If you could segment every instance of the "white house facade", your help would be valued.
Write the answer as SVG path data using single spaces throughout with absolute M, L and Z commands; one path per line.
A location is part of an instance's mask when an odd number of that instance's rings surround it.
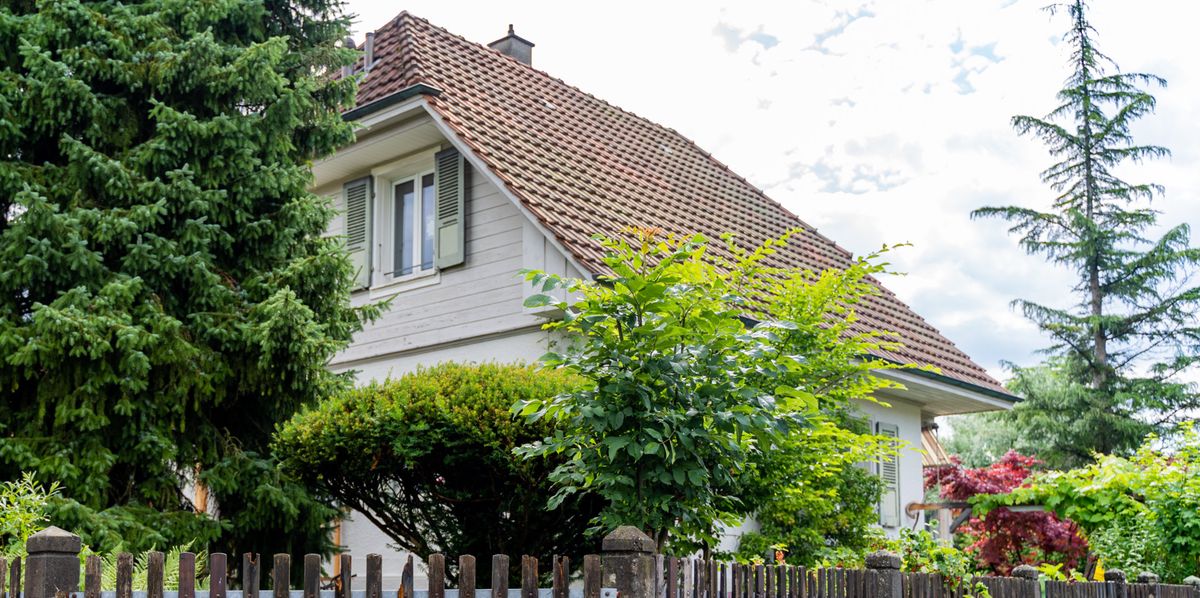
M 405 13 L 369 36 L 357 72 L 362 78 L 358 106 L 346 115 L 360 124 L 357 142 L 313 166 L 316 192 L 330 197 L 339 212 L 328 233 L 344 237 L 360 273 L 354 302 L 392 301 L 382 318 L 368 325 L 329 366 L 336 371 L 355 371 L 360 382 L 396 377 L 422 366 L 445 362 L 533 362 L 547 350 L 548 335 L 540 327 L 552 314 L 522 307 L 529 290 L 517 271 L 534 268 L 569 277 L 588 278 L 604 274 L 592 233 L 613 233 L 629 226 L 658 226 L 670 232 L 716 235 L 729 230 L 753 243 L 796 227 L 806 229 L 789 257 L 799 267 L 817 269 L 845 264 L 851 256 L 677 133 L 623 111 L 530 67 L 531 44 L 512 34 L 486 47 L 470 42 Z M 890 407 L 864 402 L 862 408 L 878 432 L 893 435 L 909 446 L 896 460 L 874 465 L 889 488 L 879 506 L 881 526 L 892 532 L 918 522 L 903 507 L 922 498 L 921 426 L 941 415 L 1009 408 L 1013 400 L 995 380 L 887 290 L 860 310 L 863 324 L 897 332 L 906 348 L 878 356 L 896 362 L 936 366 L 941 374 L 909 370 L 885 372 L 906 387 L 879 395 Z M 340 525 L 339 542 L 354 553 L 382 552 L 386 587 L 398 583 L 405 555 L 388 548 L 389 539 L 362 516 L 353 513 Z M 731 530 L 726 547 L 736 543 L 736 530 Z

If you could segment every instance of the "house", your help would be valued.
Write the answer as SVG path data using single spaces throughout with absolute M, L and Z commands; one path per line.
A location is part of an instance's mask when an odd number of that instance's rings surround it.
M 795 266 L 816 269 L 845 266 L 852 256 L 679 133 L 607 103 L 530 66 L 533 44 L 512 33 L 488 46 L 473 43 L 405 12 L 365 39 L 357 106 L 346 115 L 362 125 L 356 143 L 313 165 L 316 192 L 332 197 L 340 212 L 329 232 L 344 236 L 359 269 L 357 302 L 396 298 L 385 316 L 362 331 L 329 366 L 338 371 L 357 370 L 359 380 L 381 379 L 441 361 L 536 360 L 546 350 L 542 324 L 551 314 L 522 307 L 529 290 L 516 272 L 532 267 L 569 277 L 591 277 L 603 272 L 601 248 L 590 237 L 595 233 L 614 233 L 629 226 L 657 226 L 674 233 L 702 233 L 714 239 L 728 230 L 753 245 L 799 226 L 804 229 L 780 255 Z M 935 365 L 941 373 L 910 370 L 885 372 L 907 388 L 881 396 L 892 408 L 863 404 L 878 430 L 919 448 L 923 423 L 937 416 L 1009 408 L 1015 397 L 895 295 L 882 288 L 860 311 L 862 325 L 898 333 L 905 347 L 878 356 L 895 362 Z M 881 526 L 893 532 L 914 522 L 902 506 L 922 499 L 921 455 L 915 450 L 877 466 L 888 489 L 879 507 Z M 359 516 L 343 524 L 339 540 L 357 553 L 382 550 L 387 538 Z M 385 577 L 399 575 L 399 554 L 385 556 Z

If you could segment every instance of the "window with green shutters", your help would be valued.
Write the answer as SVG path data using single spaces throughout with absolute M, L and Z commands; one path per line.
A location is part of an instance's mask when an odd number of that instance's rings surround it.
M 458 150 L 448 149 L 434 154 L 433 169 L 402 176 L 381 175 L 377 182 L 371 175 L 355 179 L 343 184 L 346 245 L 356 270 L 357 289 L 393 283 L 431 273 L 465 263 L 465 221 L 467 165 Z M 383 201 L 375 201 L 375 190 L 378 183 Z M 377 241 L 374 233 L 382 235 Z
M 899 454 L 891 453 L 881 457 L 878 464 L 878 473 L 882 482 L 882 490 L 879 506 L 879 513 L 880 525 L 884 527 L 900 527 L 900 489 Z M 899 435 L 898 425 L 890 423 L 876 422 L 876 431 L 878 435 L 894 439 L 898 443 Z

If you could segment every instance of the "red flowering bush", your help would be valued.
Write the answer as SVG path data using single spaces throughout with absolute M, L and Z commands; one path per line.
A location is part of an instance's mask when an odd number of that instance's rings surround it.
M 956 531 L 972 539 L 966 549 L 974 555 L 980 566 L 1000 575 L 1007 575 L 1015 567 L 1022 564 L 1061 563 L 1068 569 L 1075 569 L 1086 553 L 1087 543 L 1080 535 L 1075 524 L 1044 511 L 1018 512 L 1005 508 L 997 508 L 982 518 L 973 517 Z M 951 500 L 967 500 L 979 494 L 1002 494 L 1024 485 L 1040 461 L 1011 450 L 996 463 L 987 467 L 972 469 L 963 467 L 957 458 L 952 457 L 954 464 L 925 470 L 926 489 L 938 488 L 941 498 Z

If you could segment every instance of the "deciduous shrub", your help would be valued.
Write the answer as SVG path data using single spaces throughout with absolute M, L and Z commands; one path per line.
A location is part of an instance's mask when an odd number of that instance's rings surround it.
M 591 548 L 583 534 L 601 503 L 591 494 L 576 495 L 550 512 L 545 501 L 553 492 L 548 476 L 561 459 L 522 459 L 512 449 L 555 433 L 551 422 L 528 423 L 513 418 L 508 409 L 518 400 L 543 399 L 576 387 L 579 381 L 563 373 L 537 370 L 531 366 L 490 364 L 474 365 L 447 363 L 351 390 L 296 416 L 279 430 L 273 447 L 284 468 L 330 500 L 359 512 L 382 529 L 398 546 L 424 557 L 431 553 L 490 555 L 494 553 L 580 556 Z M 479 559 L 480 577 L 486 579 L 489 559 Z

